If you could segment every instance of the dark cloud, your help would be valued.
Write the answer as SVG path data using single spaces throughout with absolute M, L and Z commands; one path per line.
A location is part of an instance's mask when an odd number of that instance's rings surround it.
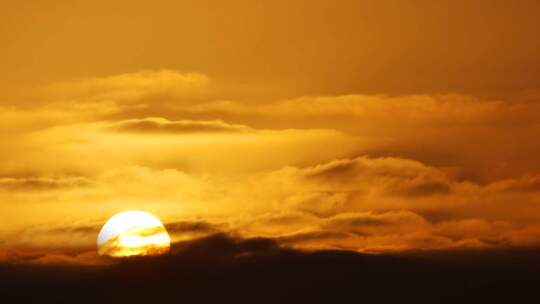
M 505 180 L 493 183 L 491 186 L 493 188 L 501 191 L 520 192 L 540 192 L 540 175 L 529 175 L 520 178 L 512 179 Z
M 276 238 L 279 243 L 287 245 L 294 245 L 299 244 L 305 242 L 311 242 L 315 241 L 319 242 L 323 242 L 326 240 L 347 239 L 351 237 L 351 234 L 346 232 L 330 231 L 311 231 L 307 232 L 302 232 Z
M 162 118 L 147 118 L 143 119 L 134 119 L 122 121 L 114 124 L 108 129 L 120 132 L 128 132 L 158 134 L 179 134 L 202 133 L 238 133 L 251 131 L 248 127 L 241 125 L 233 125 L 225 123 L 221 121 L 196 121 L 190 120 L 172 121 Z
M 449 194 L 451 191 L 451 187 L 448 182 L 426 181 L 418 181 L 407 185 L 403 188 L 397 191 L 397 193 L 402 195 L 416 197 L 427 196 L 441 194 Z
M 99 267 L 111 264 L 114 262 L 110 259 L 99 256 L 93 249 L 92 251 L 82 252 L 75 254 L 67 255 L 63 253 L 51 253 L 29 260 L 25 261 L 26 264 L 41 265 L 59 265 L 75 267 Z
M 97 235 L 97 234 L 101 229 L 102 225 L 98 224 L 94 225 L 76 224 L 78 225 L 74 225 L 57 227 L 48 228 L 44 227 L 41 229 L 43 232 L 52 233 L 71 233 L 84 234 Z M 31 231 L 34 229 L 28 229 Z
M 91 185 L 91 181 L 84 177 L 0 177 L 0 189 L 19 191 L 30 191 L 51 190 L 78 187 L 82 187 Z
M 164 224 L 167 231 L 171 234 L 194 233 L 200 233 L 207 234 L 216 233 L 224 230 L 227 227 L 223 224 L 216 224 L 204 221 L 198 221 L 195 220 L 191 221 L 183 221 L 169 222 Z
M 446 210 L 420 210 L 415 212 L 419 213 L 418 214 L 427 220 L 432 223 L 438 223 L 453 219 L 455 220 L 459 220 L 463 218 L 463 214 L 461 216 L 455 212 L 450 211 Z
M 191 241 L 176 243 L 171 249 L 172 254 L 175 255 L 202 258 L 234 258 L 244 256 L 256 256 L 276 254 L 283 250 L 274 240 L 266 238 L 252 238 L 246 239 L 222 233 L 218 233 L 210 236 Z
M 422 231 L 428 223 L 424 218 L 415 213 L 406 211 L 394 211 L 383 213 L 344 213 L 327 220 L 322 226 L 324 230 L 348 232 L 357 234 L 363 236 L 374 235 L 382 235 L 390 233 L 393 234 L 404 234 L 413 231 Z
M 94 248 L 81 247 L 79 248 L 38 248 L 25 246 L 20 248 L 6 247 L 0 246 L 0 265 L 60 265 L 83 266 L 98 266 L 110 264 L 112 260 L 106 257 L 100 257 Z
M 399 218 L 392 217 L 388 217 L 379 215 L 365 214 L 361 214 L 345 218 L 333 219 L 330 225 L 337 225 L 339 226 L 344 225 L 348 226 L 371 227 L 378 227 L 399 224 L 402 220 L 406 220 L 406 218 L 397 217 Z
M 385 192 L 391 194 L 415 197 L 427 196 L 439 194 L 448 194 L 452 191 L 451 184 L 452 181 L 446 176 L 444 172 L 435 168 L 428 167 L 418 162 L 397 158 L 380 158 L 358 157 L 359 158 L 337 160 L 303 169 L 301 174 L 308 180 L 313 180 L 328 184 L 328 183 L 335 184 L 337 188 L 347 188 L 347 192 L 356 191 L 360 191 L 364 188 L 366 184 L 371 184 Z
M 363 301 L 386 303 L 405 302 L 426 303 L 492 303 L 512 301 L 526 303 L 537 299 L 538 272 L 540 268 L 537 249 L 486 251 L 412 252 L 396 255 L 370 255 L 338 250 L 300 251 L 283 247 L 268 239 L 242 239 L 229 235 L 219 234 L 189 242 L 175 244 L 171 254 L 153 258 L 143 257 L 115 260 L 107 265 L 91 266 L 67 262 L 68 258 L 51 254 L 44 258 L 49 263 L 25 264 L 0 264 L 0 283 L 3 301 L 22 303 L 59 303 L 67 301 L 81 303 L 138 303 L 186 301 L 202 303 L 230 302 L 241 303 L 331 303 L 357 303 Z
M 327 218 L 343 212 L 347 212 L 348 210 L 354 202 L 354 196 L 358 192 L 354 190 L 350 191 L 340 191 L 337 189 L 334 191 L 329 191 L 319 192 L 315 191 L 311 193 L 306 194 L 302 197 L 298 198 L 299 200 L 293 207 L 295 210 L 321 218 Z

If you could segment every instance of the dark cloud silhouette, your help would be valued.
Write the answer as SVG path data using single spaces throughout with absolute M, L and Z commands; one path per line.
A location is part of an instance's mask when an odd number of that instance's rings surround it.
M 44 177 L 40 176 L 34 177 L 0 177 L 0 191 L 1 189 L 16 191 L 16 190 L 23 191 L 28 191 L 51 190 L 87 186 L 91 184 L 90 180 L 84 177 Z
M 0 264 L 0 287 L 3 301 L 22 303 L 97 303 L 136 303 L 185 302 L 211 303 L 222 302 L 249 303 L 347 303 L 370 302 L 387 303 L 404 302 L 427 303 L 487 303 L 510 302 L 529 303 L 538 300 L 537 286 L 539 282 L 537 274 L 540 270 L 539 249 L 484 251 L 414 252 L 397 255 L 369 255 L 348 251 L 333 250 L 317 251 L 299 251 L 286 248 L 269 239 L 243 239 L 229 235 L 218 234 L 192 241 L 174 244 L 173 249 L 169 255 L 151 258 L 143 257 L 114 260 L 111 264 L 95 266 L 69 263 L 43 264 Z M 48 260 L 65 261 L 65 258 L 49 255 Z
M 250 256 L 264 256 L 277 254 L 282 251 L 286 250 L 275 241 L 267 238 L 251 238 L 247 239 L 238 237 L 223 233 L 218 233 L 209 236 L 194 240 L 172 244 L 171 255 L 185 258 L 208 259 L 227 259 Z
M 342 216 L 333 218 L 329 220 L 329 225 L 344 226 L 376 227 L 380 227 L 403 224 L 404 223 L 416 223 L 419 221 L 423 221 L 423 218 L 414 213 L 410 212 L 387 212 L 389 213 L 377 214 L 370 213 L 352 214 L 343 214 Z
M 292 245 L 304 242 L 317 241 L 331 240 L 340 239 L 348 239 L 351 235 L 350 233 L 333 231 L 310 231 L 308 232 L 302 232 L 286 236 L 283 236 L 276 239 L 280 244 L 288 245 Z
M 98 224 L 97 225 L 93 225 L 77 224 L 79 225 L 65 226 L 49 228 L 43 228 L 43 232 L 52 233 L 73 233 L 86 234 L 97 235 L 103 226 Z M 31 228 L 30 231 L 32 230 Z
M 451 187 L 448 183 L 433 181 L 419 181 L 421 182 L 416 182 L 406 186 L 405 188 L 398 192 L 399 194 L 413 197 L 418 196 L 426 196 L 440 194 L 447 194 L 451 192 Z
M 190 120 L 172 121 L 162 118 L 146 118 L 144 119 L 132 119 L 118 122 L 109 127 L 110 130 L 121 132 L 149 133 L 160 134 L 179 134 L 202 133 L 238 133 L 250 131 L 250 128 L 242 125 L 234 125 L 225 123 L 221 121 L 198 121 Z
M 111 260 L 106 257 L 99 257 L 94 247 L 80 247 L 76 248 L 72 247 L 68 248 L 34 248 L 24 247 L 18 248 L 4 247 L 0 246 L 0 265 L 69 265 L 78 267 L 81 266 L 96 266 L 110 264 Z
M 165 223 L 164 225 L 167 231 L 172 234 L 177 233 L 203 233 L 207 234 L 214 233 L 221 231 L 225 228 L 223 225 L 215 224 L 204 221 L 197 221 L 180 221 Z

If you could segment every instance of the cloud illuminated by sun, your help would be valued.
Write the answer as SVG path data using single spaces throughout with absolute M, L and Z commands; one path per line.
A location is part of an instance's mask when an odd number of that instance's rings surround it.
M 159 255 L 167 253 L 170 248 L 170 237 L 159 219 L 148 213 L 140 211 L 126 211 L 115 215 L 104 225 L 99 234 L 97 242 L 98 246 L 98 253 L 101 255 L 106 255 L 114 257 L 120 257 L 154 255 Z

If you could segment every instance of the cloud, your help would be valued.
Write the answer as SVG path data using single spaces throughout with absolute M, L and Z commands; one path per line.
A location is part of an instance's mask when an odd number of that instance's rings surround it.
M 19 218 L 15 219 L 23 224 L 4 228 L 2 232 L 2 238 L 6 244 L 6 246 L 10 246 L 14 248 L 37 248 L 41 250 L 44 248 L 59 248 L 60 252 L 67 251 L 77 251 L 77 248 L 95 248 L 96 241 L 98 234 L 106 219 L 104 219 L 94 222 L 90 222 L 78 220 L 74 220 L 68 216 L 64 217 L 64 220 L 56 220 L 52 223 L 46 215 L 46 208 L 35 206 L 33 202 L 28 202 L 30 209 L 38 209 L 43 210 L 41 221 L 30 221 Z M 51 207 L 49 202 L 48 210 L 54 209 L 54 205 Z M 26 208 L 18 207 L 23 210 Z
M 377 158 L 360 157 L 353 159 L 345 159 L 332 161 L 325 164 L 317 165 L 313 167 L 303 169 L 302 174 L 305 178 L 319 181 L 325 184 L 330 184 L 337 186 L 344 185 L 344 189 L 359 182 L 384 184 L 387 192 L 407 196 L 419 196 L 437 194 L 446 194 L 451 191 L 450 181 L 446 175 L 442 171 L 426 166 L 419 162 L 406 159 L 394 158 Z
M 105 266 L 110 265 L 114 262 L 109 259 L 100 257 L 95 251 L 90 251 L 77 254 L 73 256 L 67 255 L 61 253 L 55 254 L 47 254 L 38 258 L 25 262 L 27 263 L 41 265 L 70 266 L 93 266 L 91 267 L 100 266 Z
M 112 264 L 114 260 L 104 257 L 100 257 L 95 250 L 89 250 L 86 248 L 77 249 L 47 248 L 42 248 L 30 247 L 18 248 L 4 247 L 0 246 L 0 267 L 3 265 L 44 265 L 67 266 L 103 266 Z
M 264 238 L 242 238 L 228 234 L 218 234 L 188 242 L 174 244 L 171 254 L 152 258 L 142 257 L 119 260 L 103 259 L 90 251 L 72 255 L 50 254 L 31 263 L 0 263 L 0 280 L 5 288 L 3 299 L 10 301 L 36 301 L 56 303 L 66 298 L 76 298 L 85 295 L 80 301 L 91 303 L 99 302 L 102 294 L 107 294 L 109 299 L 133 303 L 145 303 L 149 301 L 172 302 L 178 299 L 180 285 L 182 299 L 206 302 L 218 302 L 230 296 L 240 303 L 252 303 L 255 298 L 265 302 L 292 302 L 308 300 L 315 303 L 322 299 L 330 301 L 355 302 L 360 292 L 363 299 L 387 302 L 398 302 L 408 295 L 413 299 L 419 298 L 415 288 L 419 286 L 426 287 L 425 297 L 431 301 L 443 294 L 452 298 L 470 297 L 496 302 L 505 294 L 505 300 L 519 299 L 523 303 L 536 295 L 538 265 L 537 260 L 538 248 L 488 251 L 482 250 L 462 250 L 414 252 L 383 254 L 369 254 L 340 250 L 295 250 L 282 245 L 273 240 Z M 434 246 L 445 243 L 445 239 L 417 235 L 408 239 L 418 244 Z M 455 284 L 455 278 L 466 278 L 467 284 Z M 66 286 L 70 287 L 59 295 L 57 289 Z M 88 264 L 95 258 L 100 259 L 100 263 Z M 433 281 L 441 272 L 445 275 Z M 272 286 L 272 292 L 268 293 L 268 286 Z M 123 292 L 131 287 L 133 292 Z M 395 292 L 388 293 L 388 288 Z
M 153 70 L 98 78 L 74 80 L 50 86 L 39 103 L 0 108 L 4 118 L 0 126 L 6 145 L 0 151 L 0 212 L 6 216 L 0 224 L 0 233 L 12 245 L 94 245 L 96 232 L 105 220 L 116 212 L 127 209 L 143 209 L 156 214 L 169 226 L 174 241 L 184 241 L 220 232 L 235 233 L 242 237 L 268 237 L 299 248 L 334 248 L 365 251 L 404 250 L 438 248 L 516 246 L 540 241 L 534 225 L 540 218 L 536 213 L 539 163 L 533 152 L 539 148 L 533 139 L 538 130 L 537 118 L 540 108 L 531 100 L 515 103 L 456 94 L 387 96 L 354 94 L 333 96 L 310 96 L 265 100 L 229 99 L 218 95 L 205 75 L 167 70 Z
M 229 259 L 250 256 L 262 256 L 278 254 L 284 249 L 275 240 L 264 238 L 246 238 L 224 233 L 213 233 L 203 237 L 173 243 L 170 254 L 172 258 L 203 259 Z M 0 247 L 0 267 L 4 264 L 27 264 L 40 265 L 73 266 L 111 266 L 116 264 L 122 260 L 117 260 L 98 254 L 95 250 L 87 251 L 84 249 L 73 248 L 69 250 L 62 250 L 62 248 L 27 248 L 23 250 L 17 250 L 8 248 Z M 111 238 L 109 246 L 101 254 L 117 249 L 114 244 L 116 240 Z M 155 250 L 154 254 L 164 254 L 162 248 L 155 248 L 150 245 L 145 249 L 150 251 Z
M 352 159 L 342 159 L 303 168 L 287 167 L 270 173 L 262 180 L 266 183 L 279 186 L 269 186 L 265 191 L 281 197 L 282 203 L 292 209 L 310 213 L 322 217 L 332 216 L 341 213 L 353 211 L 386 210 L 393 208 L 411 208 L 405 203 L 409 200 L 415 200 L 414 205 L 419 207 L 422 201 L 429 201 L 450 196 L 456 187 L 461 187 L 460 183 L 453 180 L 442 171 L 415 161 L 397 158 L 380 158 L 359 157 Z M 281 193 L 275 193 L 276 189 L 281 189 Z
M 508 179 L 496 182 L 491 185 L 491 188 L 495 190 L 502 191 L 528 192 L 536 192 L 540 191 L 540 175 L 528 175 L 513 179 Z
M 474 181 L 487 182 L 540 170 L 540 164 L 530 151 L 537 151 L 540 147 L 533 137 L 540 131 L 537 121 L 540 109 L 535 99 L 524 102 L 516 103 L 505 100 L 492 100 L 459 94 L 407 95 L 396 96 L 351 94 L 338 96 L 309 96 L 266 102 L 245 102 L 233 100 L 221 100 L 175 105 L 167 109 L 167 114 L 188 117 L 233 119 L 237 122 L 257 128 L 280 128 L 287 127 L 304 128 L 330 128 L 355 136 L 359 139 L 356 153 L 383 156 L 393 156 L 417 160 L 425 164 L 458 169 L 461 177 Z M 465 147 L 467 153 L 462 153 L 454 147 Z M 501 142 L 511 143 L 502 147 Z
M 313 245 L 310 246 L 310 244 L 315 243 L 324 244 L 328 242 L 334 242 L 337 240 L 346 240 L 357 237 L 355 235 L 350 233 L 345 232 L 329 231 L 315 230 L 313 231 L 306 231 L 294 233 L 277 237 L 276 239 L 279 243 L 284 244 L 288 246 L 297 246 L 301 247 L 304 246 L 307 248 L 312 248 Z M 345 246 L 343 248 L 344 250 L 346 248 L 350 250 L 351 249 Z
M 468 219 L 464 220 L 450 220 L 434 225 L 434 234 L 450 238 L 455 240 L 476 238 L 485 243 L 491 245 L 508 245 L 511 241 L 507 234 L 510 231 L 516 229 L 515 225 L 507 222 L 501 221 L 488 222 L 488 221 L 481 219 Z
M 172 237 L 173 239 L 177 238 L 186 239 L 191 239 L 209 235 L 218 233 L 225 232 L 230 229 L 229 225 L 226 223 L 213 223 L 208 221 L 200 220 L 184 220 L 180 221 L 168 222 L 164 224 L 167 231 Z
M 98 249 L 99 255 L 111 256 L 114 257 L 137 256 L 153 256 L 165 254 L 169 251 L 169 244 L 162 243 L 156 244 L 141 241 L 142 243 L 135 246 L 130 246 L 122 243 L 122 237 L 125 235 L 117 235 L 108 239 L 104 242 L 99 244 Z M 146 237 L 150 237 L 164 233 L 163 227 L 156 227 L 158 228 L 142 229 L 137 228 L 127 233 L 138 235 L 142 241 Z
M 112 100 L 118 102 L 140 102 L 141 99 L 156 95 L 160 96 L 171 94 L 177 97 L 182 96 L 187 97 L 197 95 L 205 92 L 209 84 L 209 80 L 207 76 L 199 73 L 183 73 L 173 70 L 164 70 L 145 70 L 133 73 L 129 73 L 96 78 L 88 78 L 53 84 L 47 87 L 47 92 L 56 97 L 71 98 L 75 98 L 80 101 L 101 100 Z
M 506 121 L 514 121 L 510 114 L 500 111 L 506 109 L 513 113 L 526 114 L 522 106 L 508 104 L 502 101 L 485 100 L 461 94 L 418 95 L 403 95 L 397 96 L 353 94 L 349 95 L 325 96 L 306 96 L 281 100 L 275 100 L 263 104 L 242 102 L 233 100 L 222 100 L 176 105 L 177 110 L 195 114 L 208 113 L 216 113 L 263 117 L 268 116 L 279 121 L 284 119 L 288 120 L 293 124 L 318 124 L 330 121 L 341 128 L 348 125 L 362 128 L 356 131 L 361 131 L 373 123 L 377 123 L 369 129 L 370 131 L 383 124 L 393 128 L 397 127 L 408 128 L 416 126 L 429 125 L 433 127 L 441 127 L 448 123 L 452 123 L 456 126 L 486 124 L 491 124 Z M 527 115 L 522 115 L 529 118 L 533 118 Z
M 113 124 L 109 129 L 114 131 L 125 132 L 132 132 L 144 134 L 181 134 L 204 133 L 240 133 L 250 131 L 251 129 L 242 125 L 233 125 L 225 123 L 221 121 L 191 121 L 187 120 L 179 121 L 170 121 L 166 119 L 154 117 L 155 118 L 136 119 L 121 121 Z
M 282 233 L 274 238 L 280 243 L 294 248 L 307 249 L 333 249 L 383 253 L 387 252 L 464 249 L 479 248 L 499 248 L 519 243 L 513 234 L 518 231 L 513 228 L 503 233 L 503 227 L 511 228 L 503 223 L 480 220 L 457 220 L 435 224 L 430 222 L 416 212 L 404 211 L 372 212 L 355 212 L 341 213 L 331 217 L 318 220 L 315 224 L 292 233 Z M 481 222 L 483 226 L 479 229 L 475 229 L 476 222 Z M 451 227 L 463 227 L 453 231 Z
M 182 256 L 202 258 L 214 258 L 223 259 L 256 255 L 256 256 L 276 254 L 280 252 L 281 249 L 278 243 L 270 239 L 264 238 L 243 238 L 221 233 L 202 238 L 191 241 L 175 244 L 171 252 L 176 255 Z
M 478 247 L 491 248 L 537 242 L 534 224 L 539 218 L 529 211 L 536 203 L 534 192 L 518 191 L 506 185 L 514 185 L 523 179 L 483 185 L 455 179 L 443 169 L 428 166 L 416 161 L 397 158 L 375 158 L 363 156 L 349 159 L 338 159 L 312 166 L 298 167 L 288 166 L 278 170 L 228 178 L 188 173 L 174 169 L 154 169 L 146 167 L 131 167 L 107 171 L 85 179 L 89 184 L 76 186 L 57 194 L 53 188 L 30 192 L 13 189 L 4 193 L 4 197 L 19 203 L 10 209 L 8 205 L 1 207 L 8 213 L 13 209 L 14 219 L 27 226 L 30 215 L 37 210 L 57 210 L 52 213 L 43 212 L 43 225 L 12 232 L 5 237 L 10 244 L 31 245 L 72 244 L 92 246 L 102 224 L 113 214 L 126 208 L 147 210 L 161 217 L 173 241 L 185 241 L 218 233 L 234 233 L 243 237 L 267 237 L 297 248 L 335 248 L 359 251 L 384 251 Z M 57 225 L 68 205 L 73 207 L 70 212 L 84 218 L 82 211 L 89 206 L 100 206 L 92 222 L 72 221 Z M 508 205 L 510 199 L 520 204 Z M 444 185 L 439 188 L 431 189 L 432 185 Z
M 0 190 L 19 191 L 33 191 L 62 189 L 87 186 L 92 182 L 88 179 L 83 177 L 0 177 Z
M 136 129 L 141 134 L 178 134 L 185 130 L 201 131 L 200 135 L 209 134 L 205 130 L 228 134 L 244 128 L 269 132 L 300 130 L 304 132 L 317 132 L 321 130 L 338 133 L 354 138 L 354 146 L 340 153 L 340 157 L 350 157 L 356 155 L 389 156 L 416 160 L 427 165 L 450 168 L 463 179 L 484 183 L 525 174 L 535 174 L 540 168 L 540 163 L 528 152 L 540 148 L 532 138 L 539 130 L 536 118 L 540 113 L 535 97 L 519 103 L 486 99 L 460 94 L 373 95 L 355 94 L 328 96 L 303 96 L 284 99 L 265 100 L 227 99 L 208 86 L 208 77 L 195 73 L 184 73 L 172 70 L 150 70 L 139 72 L 70 81 L 49 88 L 57 94 L 31 107 L 6 108 L 7 117 L 17 117 L 0 126 L 0 130 L 13 130 L 18 136 L 10 135 L 15 143 L 23 141 L 12 148 L 17 151 L 36 150 L 28 141 L 35 142 L 34 138 L 19 135 L 20 131 L 41 130 L 54 124 L 56 130 L 82 123 L 112 122 L 118 129 L 134 133 Z M 444 185 L 421 186 L 418 191 L 411 191 L 411 196 L 416 193 L 445 191 Z M 329 152 L 343 145 L 332 142 L 327 145 Z M 332 159 L 338 155 L 332 155 L 324 159 L 310 160 L 310 164 Z M 455 149 L 456 145 L 467 149 L 466 155 Z M 169 120 L 157 122 L 156 117 Z M 501 142 L 512 143 L 502 147 Z M 45 145 L 58 145 L 55 141 Z M 289 166 L 298 164 L 290 161 Z M 471 142 L 478 143 L 473 148 Z
M 97 225 L 84 224 L 78 223 L 76 224 L 67 225 L 63 226 L 49 227 L 45 228 L 45 231 L 49 233 L 66 233 L 85 234 L 96 235 L 100 232 L 101 226 L 96 224 Z
M 422 217 L 412 212 L 404 211 L 394 211 L 379 214 L 367 213 L 346 213 L 340 214 L 324 222 L 322 226 L 323 229 L 349 232 L 364 236 L 372 234 L 376 234 L 380 235 L 388 233 L 399 233 L 414 232 L 424 230 L 429 223 Z
M 9 148 L 0 152 L 5 157 L 0 157 L 0 171 L 13 175 L 20 174 L 55 175 L 88 174 L 106 171 L 118 167 L 141 166 L 156 168 L 172 168 L 184 171 L 215 172 L 250 172 L 270 169 L 300 162 L 319 162 L 325 159 L 344 156 L 355 150 L 356 139 L 334 130 L 316 129 L 257 130 L 246 126 L 216 121 L 167 121 L 159 119 L 139 119 L 127 121 L 111 122 L 106 121 L 73 123 L 36 130 L 17 137 Z M 298 144 L 313 152 L 307 154 L 297 148 Z M 51 162 L 50 158 L 62 157 L 62 162 Z M 330 143 L 333 149 L 319 149 Z

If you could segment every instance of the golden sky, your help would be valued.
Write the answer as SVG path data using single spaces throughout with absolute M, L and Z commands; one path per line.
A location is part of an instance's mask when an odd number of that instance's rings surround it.
M 122 1 L 7 1 L 2 2 L 0 17 L 0 260 L 20 257 L 39 260 L 44 256 L 32 252 L 93 249 L 98 231 L 108 217 L 120 211 L 138 209 L 151 212 L 163 221 L 174 242 L 223 231 L 243 237 L 268 237 L 297 248 L 331 248 L 375 252 L 434 249 L 521 247 L 540 243 L 540 140 L 540 39 L 535 38 L 533 29 L 540 28 L 540 3 L 536 1 L 431 1 Z M 93 261 L 92 254 L 80 253 L 84 259 Z

